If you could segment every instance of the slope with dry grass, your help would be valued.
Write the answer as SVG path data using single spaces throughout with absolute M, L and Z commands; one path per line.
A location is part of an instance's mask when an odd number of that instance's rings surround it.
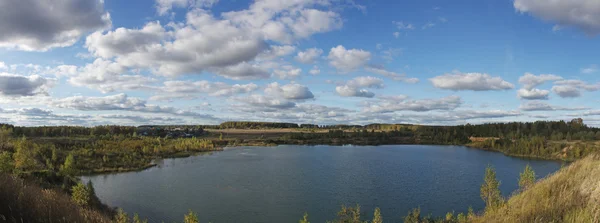
M 475 218 L 471 220 L 478 223 L 501 222 L 511 223 L 516 222 L 539 222 L 547 223 L 551 222 L 580 223 L 589 223 L 600 222 L 600 154 L 592 154 L 585 158 L 575 162 L 552 175 L 538 182 L 528 189 L 510 198 L 503 206 L 496 210 L 492 210 L 488 211 L 481 216 Z
M 74 203 L 69 195 L 65 193 L 48 189 L 43 189 L 36 184 L 27 182 L 17 177 L 0 173 L 0 222 L 38 222 L 42 223 L 46 222 L 59 223 L 91 222 L 98 223 L 107 223 L 112 222 L 111 218 L 104 214 L 94 209 L 81 207 Z

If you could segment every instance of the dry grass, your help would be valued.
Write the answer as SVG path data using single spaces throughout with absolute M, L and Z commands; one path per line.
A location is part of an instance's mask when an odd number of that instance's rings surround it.
M 72 223 L 76 222 L 105 223 L 112 222 L 110 218 L 97 211 L 79 207 L 74 203 L 68 195 L 61 192 L 41 188 L 33 183 L 28 183 L 23 180 L 10 175 L 0 174 L 0 222 L 11 222 L 15 223 L 28 222 L 38 222 L 43 223 L 47 222 L 58 223 Z
M 510 198 L 504 206 L 494 211 L 489 211 L 482 216 L 474 219 L 473 222 L 504 222 L 508 223 L 517 222 L 533 222 L 548 223 L 552 222 L 579 223 L 596 223 L 600 222 L 600 155 L 594 154 L 575 162 L 569 166 L 542 180 L 529 189 Z

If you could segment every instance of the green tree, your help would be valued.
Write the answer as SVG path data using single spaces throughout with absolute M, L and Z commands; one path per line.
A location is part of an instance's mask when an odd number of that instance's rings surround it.
M 381 212 L 380 214 L 380 210 L 378 207 L 376 208 L 375 209 L 373 218 L 372 223 L 380 223 L 384 222 L 382 220 Z
M 23 170 L 33 170 L 38 166 L 38 162 L 35 158 L 35 145 L 27 140 L 25 137 L 23 137 L 15 143 L 15 152 L 13 155 L 15 168 Z
M 12 156 L 9 152 L 5 151 L 4 152 L 0 152 L 0 172 L 9 173 L 10 173 L 13 171 L 14 167 Z
M 299 220 L 299 223 L 310 223 L 308 220 L 308 213 L 305 212 L 303 216 L 303 219 Z
M 223 140 L 223 135 L 224 134 L 220 133 L 219 140 Z
M 65 160 L 64 164 L 60 167 L 60 171 L 62 174 L 70 176 L 75 174 L 76 170 L 75 165 L 75 160 L 73 155 L 71 154 L 69 154 Z
M 528 188 L 534 184 L 536 180 L 535 177 L 535 173 L 534 171 L 528 163 L 522 173 L 520 173 L 519 186 L 521 190 L 524 190 Z
M 80 206 L 86 206 L 90 205 L 91 199 L 91 195 L 90 188 L 82 183 L 78 183 L 78 184 L 72 187 L 72 198 L 74 202 Z
M 486 209 L 492 209 L 496 208 L 502 204 L 502 198 L 501 193 L 499 189 L 500 183 L 496 178 L 496 172 L 494 168 L 489 164 L 485 171 L 484 182 L 480 189 L 480 195 L 483 200 L 486 204 Z
M 126 212 L 122 211 L 124 210 L 120 208 L 117 211 L 117 215 L 115 217 L 115 223 L 129 223 L 130 221 L 129 217 L 128 217 Z
M 411 211 L 408 212 L 407 216 L 404 217 L 404 223 L 421 223 L 421 221 L 420 208 L 416 208 Z
M 198 217 L 197 214 L 196 214 L 191 210 L 189 210 L 188 215 L 187 213 L 184 217 L 184 223 L 199 223 Z
M 143 220 L 141 220 L 141 219 L 137 213 L 135 213 L 133 217 L 133 223 L 147 223 L 148 221 L 147 219 Z

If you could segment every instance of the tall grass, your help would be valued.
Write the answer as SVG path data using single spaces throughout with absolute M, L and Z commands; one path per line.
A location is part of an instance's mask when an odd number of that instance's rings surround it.
M 595 223 L 600 222 L 600 154 L 593 154 L 581 160 L 577 161 L 546 178 L 541 180 L 528 189 L 512 197 L 501 207 L 495 210 L 487 211 L 481 216 L 474 219 L 473 222 L 545 222 L 586 223 Z
M 25 223 L 25 222 L 54 223 L 67 223 L 82 222 L 107 223 L 112 222 L 110 218 L 99 211 L 80 207 L 75 204 L 68 195 L 63 192 L 47 189 L 43 189 L 34 183 L 26 181 L 14 176 L 4 174 L 0 174 L 0 222 Z

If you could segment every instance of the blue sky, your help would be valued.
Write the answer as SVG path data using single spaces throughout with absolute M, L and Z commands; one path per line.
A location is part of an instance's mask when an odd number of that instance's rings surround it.
M 600 2 L 592 0 L 478 0 L 440 1 L 279 0 L 234 1 L 218 0 L 69 0 L 60 2 L 28 0 L 10 0 L 0 3 L 0 92 L 0 122 L 22 125 L 179 124 L 212 124 L 230 120 L 274 121 L 301 123 L 330 124 L 407 123 L 445 125 L 472 123 L 547 120 L 567 120 L 580 116 L 590 125 L 600 125 L 600 108 L 598 104 L 600 52 Z

